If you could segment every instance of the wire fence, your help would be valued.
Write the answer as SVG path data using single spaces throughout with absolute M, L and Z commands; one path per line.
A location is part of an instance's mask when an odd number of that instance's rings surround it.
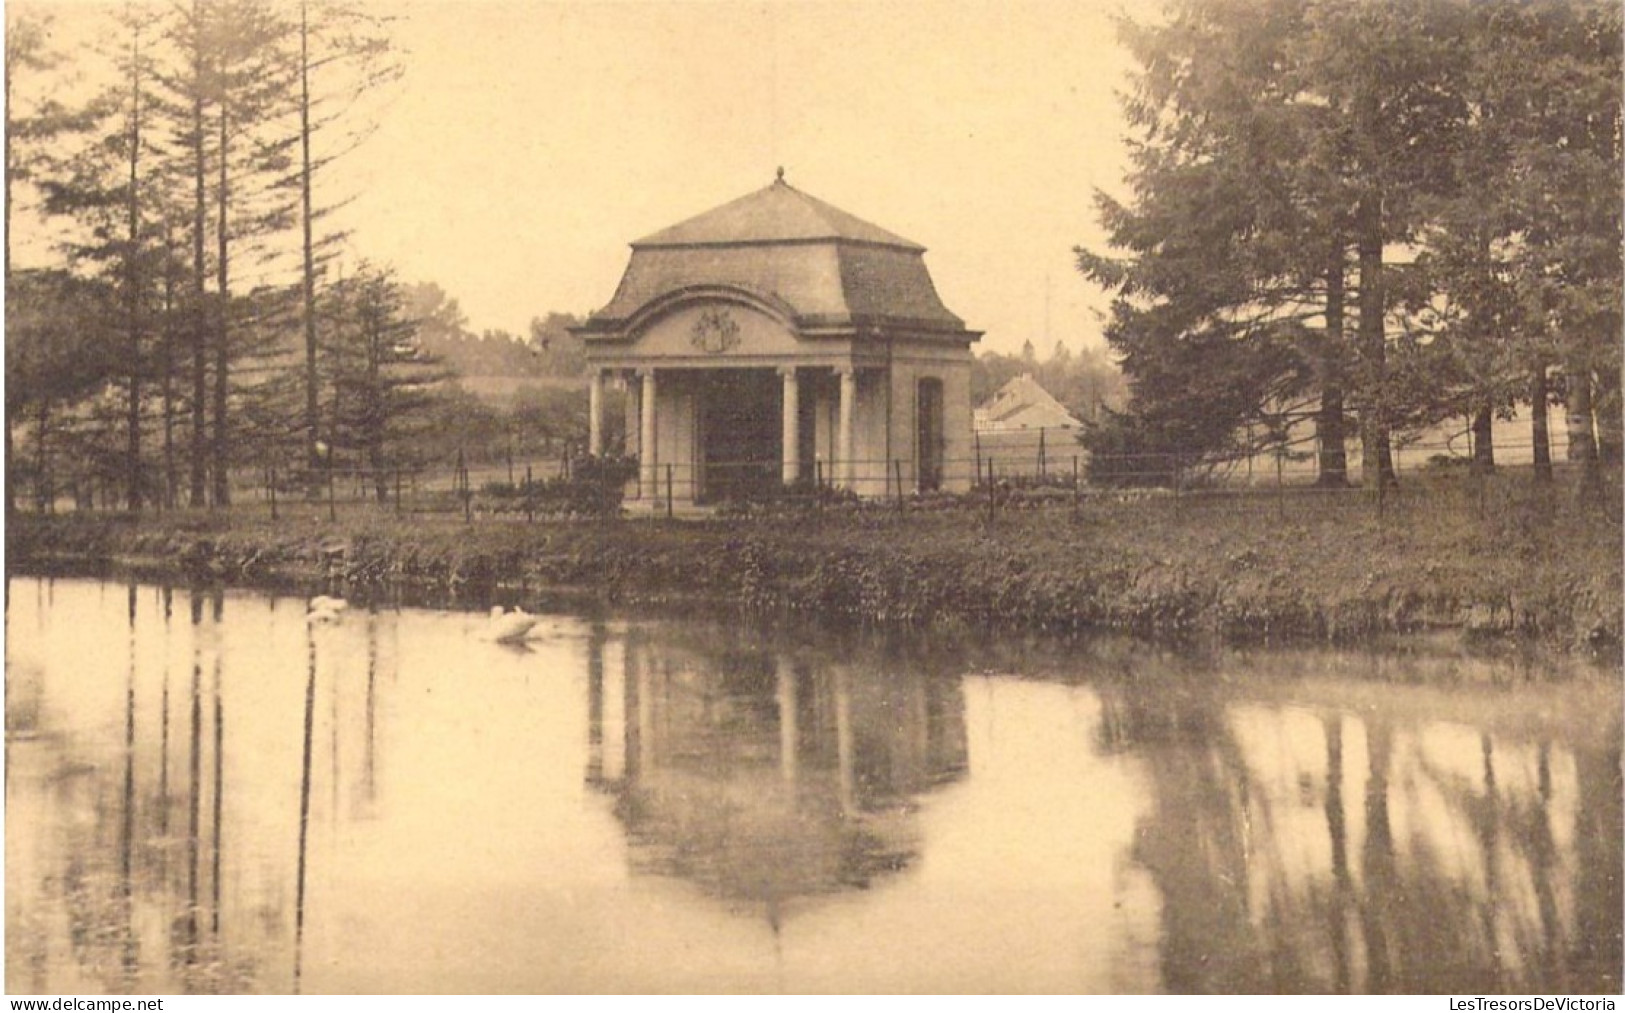
M 1498 439 L 1491 448 L 1476 447 L 1469 432 L 1393 439 L 1390 481 L 1374 481 L 1358 439 L 1347 441 L 1342 475 L 1323 475 L 1320 448 L 1312 440 L 1236 452 L 1220 459 L 1168 454 L 1090 454 L 1074 429 L 1038 429 L 974 433 L 967 456 L 921 455 L 785 461 L 781 458 L 668 460 L 566 455 L 472 462 L 460 451 L 453 460 L 371 468 L 333 457 L 317 468 L 240 467 L 232 472 L 228 503 L 206 504 L 204 510 L 265 511 L 275 520 L 286 514 L 324 513 L 331 521 L 362 509 L 408 515 L 457 515 L 469 523 L 478 518 L 569 519 L 574 518 L 732 516 L 781 511 L 886 511 L 958 510 L 995 519 L 1003 511 L 1052 509 L 1080 515 L 1093 504 L 1166 502 L 1177 508 L 1268 510 L 1279 519 L 1306 509 L 1405 510 L 1425 500 L 1435 508 L 1481 512 L 1512 506 L 1543 507 L 1588 480 L 1580 465 L 1562 459 L 1543 464 L 1532 440 Z M 19 503 L 40 512 L 125 509 L 123 490 L 115 478 L 99 482 L 65 464 L 49 474 L 15 470 Z M 1611 515 L 1618 514 L 1619 465 L 1606 461 L 1591 481 Z M 146 497 L 150 510 L 182 509 L 173 489 Z

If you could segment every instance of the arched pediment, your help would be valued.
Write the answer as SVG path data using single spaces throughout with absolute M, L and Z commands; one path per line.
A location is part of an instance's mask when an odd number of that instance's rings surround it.
M 679 365 L 701 366 L 714 362 L 730 362 L 780 360 L 806 354 L 788 314 L 772 303 L 735 289 L 692 290 L 639 313 L 624 331 L 624 341 L 616 343 L 617 354 Z
M 668 316 L 696 305 L 734 305 L 769 318 L 791 332 L 795 329 L 795 313 L 790 305 L 772 294 L 759 292 L 745 286 L 734 284 L 703 284 L 686 286 L 664 293 L 648 301 L 631 314 L 623 326 L 624 333 L 635 339 Z

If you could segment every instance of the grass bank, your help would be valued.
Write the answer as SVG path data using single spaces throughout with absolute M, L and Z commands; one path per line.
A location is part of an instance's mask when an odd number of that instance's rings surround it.
M 405 585 L 432 593 L 577 592 L 627 604 L 709 599 L 749 613 L 791 612 L 877 624 L 1070 632 L 1109 628 L 1156 634 L 1216 634 L 1231 640 L 1351 641 L 1371 636 L 1450 628 L 1482 636 L 1519 636 L 1567 648 L 1611 649 L 1621 638 L 1621 528 L 1602 511 L 1576 509 L 1568 501 L 1510 503 L 1414 489 L 1385 502 L 1381 511 L 1359 494 L 1303 495 L 1291 501 L 1227 496 L 1095 500 L 987 515 L 969 507 L 934 510 L 870 507 L 671 522 L 646 518 L 528 523 L 505 516 L 401 516 L 382 509 L 351 511 L 334 522 L 318 507 L 285 508 L 279 521 L 252 507 L 219 514 L 173 514 L 136 520 L 92 514 L 18 517 L 7 528 L 8 565 L 41 565 L 65 558 L 136 562 L 202 578 L 249 585 L 300 578 L 355 589 Z

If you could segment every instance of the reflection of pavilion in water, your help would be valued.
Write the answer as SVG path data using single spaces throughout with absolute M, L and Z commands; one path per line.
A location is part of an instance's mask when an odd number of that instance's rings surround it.
M 493 712 L 462 704 L 402 709 L 441 683 L 426 665 L 402 665 L 422 643 L 461 646 L 459 623 L 424 620 L 423 639 L 400 640 L 402 622 L 372 613 L 312 631 L 299 603 L 234 604 L 227 595 L 69 583 L 56 603 L 47 581 L 12 596 L 8 616 L 6 980 L 11 992 L 271 991 L 333 983 L 334 956 L 354 953 L 352 916 L 387 925 L 402 904 L 389 879 L 359 893 L 348 877 L 383 856 L 432 844 L 455 861 L 468 845 L 460 829 L 438 837 L 443 807 L 500 770 L 488 758 L 521 769 L 483 812 L 530 811 L 506 791 L 546 804 L 499 836 L 523 836 L 581 811 L 581 742 L 593 805 L 558 854 L 595 858 L 588 877 L 626 871 L 603 847 L 625 831 L 634 870 L 672 877 L 605 894 L 622 919 L 739 925 L 722 905 L 815 927 L 808 900 L 871 883 L 888 885 L 857 902 L 870 928 L 895 929 L 939 899 L 965 912 L 964 869 L 987 876 L 1048 840 L 1051 862 L 1022 871 L 1076 930 L 1125 897 L 1117 875 L 1054 880 L 1075 842 L 1076 822 L 1008 822 L 1009 849 L 965 848 L 963 828 L 985 833 L 1020 776 L 1013 802 L 1070 797 L 1082 770 L 1113 771 L 1144 803 L 1092 852 L 1145 878 L 1157 963 L 1170 991 L 1617 992 L 1621 980 L 1621 817 L 1619 685 L 1530 684 L 1480 660 L 1438 660 L 1272 651 L 1234 658 L 1234 679 L 1139 644 L 1068 653 L 1057 674 L 1089 672 L 1074 699 L 1033 750 L 1032 706 L 993 713 L 994 699 L 1022 700 L 1015 681 L 931 675 L 966 661 L 916 645 L 759 647 L 722 629 L 657 624 L 587 635 L 587 680 L 526 677 L 524 655 L 481 685 L 518 716 L 499 729 Z M 425 716 L 457 719 L 445 791 L 418 805 L 434 763 L 408 764 L 441 729 Z M 470 858 L 467 883 L 510 910 L 526 876 L 487 875 L 483 851 Z M 967 770 L 967 724 L 975 736 L 979 777 L 919 817 L 920 798 Z M 528 898 L 572 897 L 578 881 L 550 882 L 558 866 L 536 860 Z M 531 786 L 537 716 L 552 715 L 547 777 Z M 1124 953 L 1105 923 L 1086 956 Z M 448 889 L 438 912 L 488 911 Z M 804 959 L 815 931 L 775 939 Z M 605 921 L 582 945 L 598 946 L 628 923 Z M 932 943 L 959 935 L 960 923 L 940 918 Z M 544 661 L 579 661 L 574 637 Z M 1005 923 L 1031 921 L 1024 893 Z M 929 849 L 915 876 L 892 875 Z M 1007 669 L 1033 674 L 1033 662 L 1014 656 Z
M 715 647 L 663 637 L 658 645 L 634 633 L 611 646 L 600 631 L 589 646 L 589 784 L 616 797 L 616 812 L 628 830 L 635 868 L 684 878 L 729 901 L 764 904 L 775 921 L 785 901 L 846 888 L 866 888 L 876 876 L 903 869 L 915 858 L 918 845 L 913 819 L 916 797 L 963 774 L 967 763 L 964 698 L 960 679 L 930 676 L 903 662 L 882 672 L 808 656 L 741 647 Z

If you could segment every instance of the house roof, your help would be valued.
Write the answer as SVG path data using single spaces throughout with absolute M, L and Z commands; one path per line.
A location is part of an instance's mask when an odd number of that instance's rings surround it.
M 1042 428 L 1079 427 L 1080 423 L 1065 406 L 1046 390 L 1028 373 L 1010 380 L 974 412 L 979 427 L 986 429 Z
M 925 248 L 813 197 L 787 184 L 781 175 L 773 184 L 631 243 L 634 249 L 644 248 L 829 241 L 870 244 L 923 253 Z
M 788 310 L 798 327 L 839 329 L 873 325 L 973 337 L 962 321 L 942 304 L 923 259 L 924 248 L 791 187 L 781 177 L 771 185 L 633 242 L 630 261 L 613 298 L 587 321 L 584 332 L 615 333 L 643 308 L 689 289 L 737 288 Z

